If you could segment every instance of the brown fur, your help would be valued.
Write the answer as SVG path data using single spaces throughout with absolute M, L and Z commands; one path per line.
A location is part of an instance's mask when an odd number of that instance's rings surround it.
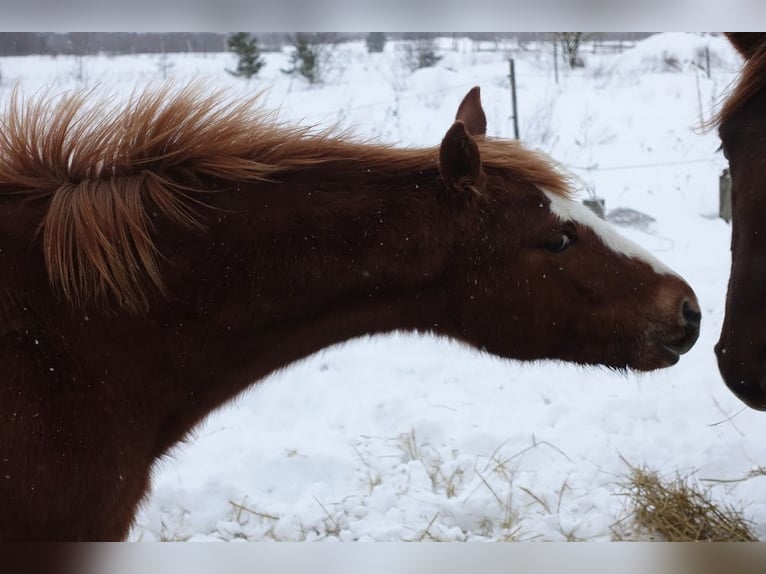
M 218 94 L 203 96 L 198 88 L 188 87 L 167 99 L 161 90 L 139 94 L 123 107 L 110 107 L 106 101 L 90 104 L 88 91 L 71 95 L 54 104 L 44 97 L 21 105 L 15 93 L 0 129 L 0 193 L 23 193 L 46 198 L 49 206 L 42 224 L 47 268 L 53 285 L 78 307 L 88 301 L 114 301 L 131 311 L 146 310 L 147 300 L 144 276 L 161 291 L 163 281 L 156 261 L 160 255 L 154 242 L 148 205 L 165 217 L 189 225 L 199 225 L 198 204 L 206 202 L 200 180 L 217 179 L 223 184 L 275 180 L 282 173 L 330 162 L 355 161 L 363 169 L 412 171 L 435 161 L 437 149 L 405 150 L 378 145 L 361 146 L 328 133 L 312 134 L 307 128 L 289 129 L 270 120 L 257 105 L 257 98 L 232 103 Z M 511 142 L 481 140 L 483 165 L 513 172 L 520 183 L 528 182 L 566 195 L 567 183 L 548 160 Z
M 354 141 L 340 134 L 279 126 L 249 101 L 239 103 L 187 89 L 169 96 L 156 92 L 140 94 L 120 108 L 91 103 L 87 93 L 52 103 L 44 98 L 25 105 L 16 99 L 0 130 L 0 451 L 0 540 L 112 540 L 125 538 L 140 500 L 149 492 L 151 467 L 209 413 L 267 375 L 332 344 L 367 335 L 395 331 L 428 332 L 458 340 L 502 357 L 526 360 L 547 358 L 643 370 L 669 366 L 696 340 L 699 318 L 693 292 L 679 277 L 657 273 L 647 264 L 610 251 L 587 226 L 554 217 L 542 188 L 566 196 L 569 188 L 552 163 L 518 144 L 467 133 L 464 122 L 483 117 L 477 91 L 465 101 L 438 148 L 402 150 Z
M 746 59 L 739 82 L 721 111 L 719 132 L 724 153 L 729 160 L 732 180 L 732 259 L 724 320 L 716 350 L 720 372 L 728 387 L 747 404 L 755 409 L 766 410 L 766 309 L 764 305 L 763 286 L 766 281 L 766 236 L 763 223 L 766 212 L 766 193 L 764 159 L 766 155 L 766 45 L 766 34 L 762 33 L 730 34 L 730 39 Z

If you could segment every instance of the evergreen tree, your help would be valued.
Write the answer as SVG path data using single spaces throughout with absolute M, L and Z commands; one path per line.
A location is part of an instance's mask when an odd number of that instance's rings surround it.
M 229 50 L 235 53 L 238 57 L 237 69 L 234 71 L 226 69 L 232 75 L 249 79 L 258 73 L 265 63 L 262 58 L 257 43 L 257 39 L 246 32 L 238 32 L 233 34 L 228 38 L 227 42 Z
M 332 41 L 331 35 L 316 34 L 296 33 L 294 39 L 294 47 L 290 57 L 290 68 L 281 70 L 286 74 L 298 74 L 304 77 L 312 84 L 318 83 L 322 80 L 322 76 L 326 66 L 329 54 L 326 49 L 327 43 Z

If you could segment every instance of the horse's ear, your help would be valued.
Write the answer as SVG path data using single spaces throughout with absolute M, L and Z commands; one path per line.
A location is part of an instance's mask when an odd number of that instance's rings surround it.
M 468 92 L 459 106 L 456 116 L 456 121 L 462 121 L 468 134 L 475 136 L 482 136 L 486 134 L 486 116 L 482 107 L 480 97 L 480 88 L 477 85 Z
M 750 58 L 760 49 L 766 46 L 766 33 L 760 33 L 742 32 L 736 33 L 728 32 L 724 34 L 735 48 L 746 60 Z
M 457 120 L 448 131 L 441 143 L 439 154 L 439 168 L 441 177 L 447 187 L 456 190 L 465 190 L 472 189 L 479 192 L 484 179 L 482 174 L 480 152 L 477 144 L 468 132 L 463 121 Z

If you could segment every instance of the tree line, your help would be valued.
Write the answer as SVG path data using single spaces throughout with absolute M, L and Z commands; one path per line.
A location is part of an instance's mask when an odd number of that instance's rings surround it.
M 43 55 L 133 54 L 140 53 L 213 52 L 228 51 L 228 33 L 185 33 L 181 32 L 163 33 L 93 32 L 52 33 L 48 32 L 1 32 L 0 37 L 0 56 Z M 404 33 L 386 32 L 385 37 L 391 40 L 409 39 L 405 36 L 427 39 L 436 36 L 459 36 L 482 41 L 499 41 L 506 38 L 517 38 L 520 42 L 543 41 L 551 39 L 556 33 L 489 32 L 461 33 Z M 279 51 L 283 46 L 291 45 L 294 35 L 289 33 L 255 33 L 258 39 L 260 51 Z M 645 37 L 650 33 L 615 33 L 599 35 L 605 39 L 635 40 Z M 368 33 L 339 33 L 334 35 L 338 41 L 368 38 Z
M 0 56 L 47 55 L 89 55 L 102 53 L 114 55 L 148 53 L 207 52 L 223 52 L 227 50 L 227 33 L 183 33 L 179 32 L 167 33 L 89 32 L 52 33 L 36 32 L 1 32 L 0 37 Z M 283 34 L 258 34 L 264 50 L 281 50 Z

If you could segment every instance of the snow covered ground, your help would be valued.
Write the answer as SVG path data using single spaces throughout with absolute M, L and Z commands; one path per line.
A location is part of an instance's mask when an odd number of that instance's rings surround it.
M 134 540 L 611 540 L 613 525 L 626 513 L 620 485 L 629 463 L 655 468 L 668 477 L 691 474 L 719 501 L 743 506 L 760 537 L 766 539 L 766 477 L 726 483 L 704 481 L 738 479 L 766 462 L 766 415 L 746 409 L 720 381 L 712 349 L 722 322 L 729 263 L 729 226 L 718 218 L 718 177 L 725 164 L 716 134 L 698 131 L 700 117 L 707 118 L 740 66 L 739 58 L 721 37 L 661 33 L 620 54 L 595 54 L 585 47 L 586 68 L 573 71 L 561 69 L 559 83 L 554 80 L 552 49 L 480 49 L 467 40 L 444 40 L 439 64 L 412 73 L 403 66 L 399 47 L 389 42 L 383 54 L 367 54 L 363 42 L 339 45 L 325 83 L 315 87 L 279 71 L 288 65 L 288 53 L 269 54 L 259 78 L 248 83 L 224 72 L 235 63 L 230 54 L 69 58 L 24 57 L 0 59 L 3 100 L 17 82 L 27 94 L 46 86 L 58 91 L 94 84 L 123 95 L 148 82 L 196 77 L 243 92 L 267 89 L 263 105 L 279 109 L 281 119 L 326 125 L 338 122 L 358 134 L 408 146 L 437 145 L 450 124 L 462 95 L 473 85 L 481 85 L 490 136 L 513 137 L 507 57 L 516 59 L 521 139 L 549 153 L 582 179 L 582 198 L 594 194 L 605 199 L 607 211 L 632 208 L 654 219 L 645 226 L 623 226 L 619 229 L 682 274 L 696 290 L 704 313 L 698 345 L 675 366 L 660 372 L 626 376 L 600 369 L 549 363 L 525 364 L 502 361 L 446 341 L 400 334 L 350 342 L 326 350 L 272 376 L 214 415 L 155 469 L 154 487 L 130 536 Z M 705 45 L 710 51 L 710 79 L 703 69 Z

